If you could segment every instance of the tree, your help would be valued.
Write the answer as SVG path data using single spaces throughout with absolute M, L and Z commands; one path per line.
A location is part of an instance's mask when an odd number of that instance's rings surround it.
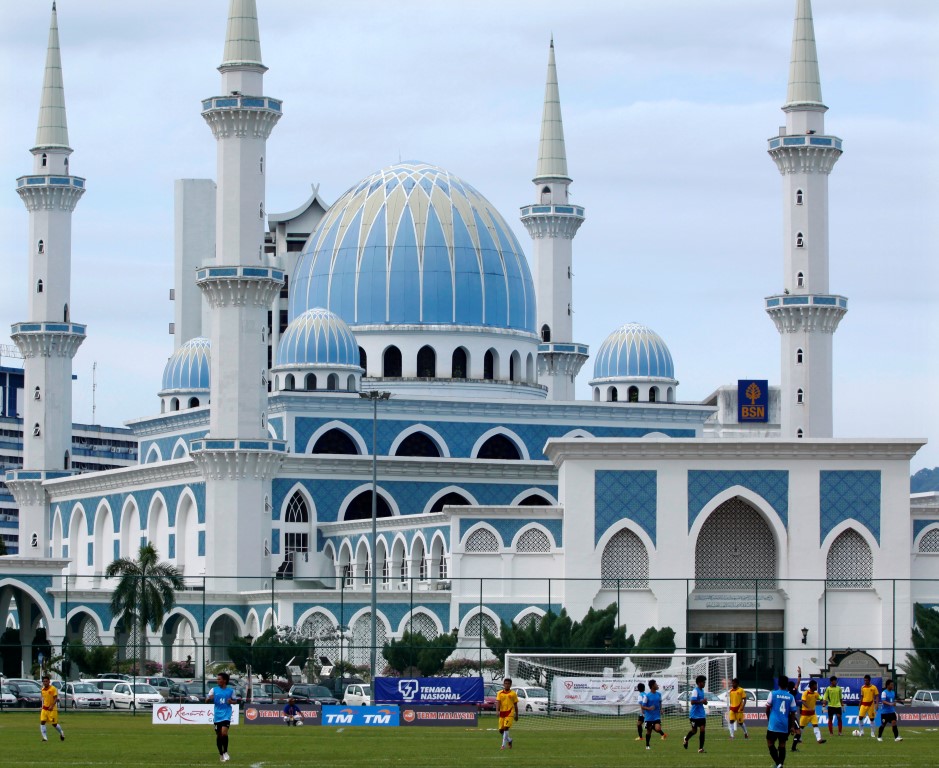
M 229 658 L 239 671 L 245 672 L 249 664 L 254 674 L 261 674 L 264 679 L 272 679 L 276 676 L 288 677 L 287 663 L 295 657 L 305 660 L 309 653 L 309 640 L 303 637 L 290 627 L 271 627 L 252 641 L 245 637 L 235 637 L 228 647 Z
M 674 630 L 669 627 L 664 627 L 660 630 L 650 626 L 640 637 L 633 650 L 636 654 L 654 654 L 661 653 L 666 655 L 659 657 L 650 657 L 646 659 L 636 659 L 636 666 L 639 671 L 646 671 L 659 669 L 668 664 L 668 659 L 674 652 L 676 648 Z
M 914 624 L 912 638 L 914 652 L 907 655 L 906 663 L 900 665 L 909 685 L 915 688 L 935 689 L 939 687 L 939 612 L 918 603 L 914 604 Z
M 415 668 L 424 677 L 434 676 L 444 668 L 444 664 L 455 649 L 458 637 L 456 632 L 443 634 L 431 640 L 419 633 L 405 631 L 400 640 L 392 640 L 385 644 L 382 653 L 390 668 L 400 674 L 407 674 Z
M 137 628 L 139 635 L 139 658 L 146 658 L 146 627 L 150 627 L 155 631 L 175 604 L 175 592 L 184 589 L 181 571 L 170 563 L 159 561 L 157 549 L 148 542 L 140 546 L 137 559 L 120 558 L 110 563 L 105 570 L 105 576 L 109 578 L 118 577 L 118 582 L 111 597 L 110 606 L 113 615 L 119 619 L 126 629 Z
M 74 667 L 87 676 L 93 676 L 108 672 L 113 671 L 117 654 L 116 646 L 95 645 L 91 646 L 66 641 L 63 646 L 63 672 L 68 672 L 70 677 L 75 677 Z

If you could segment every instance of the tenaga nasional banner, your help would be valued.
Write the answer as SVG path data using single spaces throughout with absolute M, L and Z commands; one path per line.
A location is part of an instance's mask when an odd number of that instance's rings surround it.
M 460 704 L 478 704 L 484 701 L 483 681 L 481 677 L 399 678 L 379 677 L 374 680 L 375 701 L 380 703 L 449 705 Z

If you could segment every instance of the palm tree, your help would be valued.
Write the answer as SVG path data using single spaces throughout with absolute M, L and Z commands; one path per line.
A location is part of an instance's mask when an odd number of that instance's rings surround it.
M 157 549 L 148 541 L 140 546 L 137 559 L 124 557 L 115 560 L 106 567 L 105 576 L 109 578 L 118 577 L 118 582 L 111 597 L 110 606 L 112 612 L 128 630 L 138 629 L 140 641 L 140 659 L 141 665 L 146 655 L 146 629 L 149 625 L 154 631 L 161 624 L 165 614 L 171 610 L 175 603 L 175 592 L 184 589 L 183 575 L 177 567 L 167 562 L 159 562 Z

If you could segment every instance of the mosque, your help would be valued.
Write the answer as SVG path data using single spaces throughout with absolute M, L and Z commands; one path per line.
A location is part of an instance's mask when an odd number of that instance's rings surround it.
M 217 179 L 176 182 L 175 348 L 159 385 L 159 412 L 127 422 L 139 446 L 135 465 L 87 472 L 72 466 L 71 367 L 88 329 L 70 309 L 71 218 L 87 186 L 71 162 L 54 3 L 32 170 L 15 182 L 28 213 L 29 315 L 10 332 L 24 359 L 22 465 L 5 476 L 18 508 L 18 554 L 0 559 L 0 621 L 18 626 L 26 655 L 40 626 L 52 637 L 125 645 L 139 641 L 111 615 L 104 568 L 148 540 L 183 572 L 188 587 L 148 641 L 156 659 L 217 659 L 233 636 L 257 635 L 272 624 L 296 627 L 323 652 L 367 663 L 373 630 L 379 644 L 410 629 L 431 637 L 457 629 L 462 653 L 481 648 L 483 631 L 498 632 L 499 621 L 533 621 L 564 606 L 573 617 L 616 602 L 630 632 L 670 625 L 680 650 L 740 648 L 739 669 L 755 679 L 785 667 L 822 668 L 830 650 L 865 643 L 882 662 L 892 646 L 909 646 L 913 601 L 939 603 L 939 507 L 934 496 L 910 506 L 910 460 L 922 440 L 833 438 L 833 338 L 849 302 L 828 287 L 828 177 L 843 150 L 842 139 L 826 132 L 810 0 L 797 0 L 784 126 L 767 143 L 780 175 L 785 235 L 783 282 L 764 307 L 780 334 L 781 382 L 728 382 L 702 403 L 681 401 L 675 363 L 663 338 L 639 323 L 620 324 L 594 350 L 576 338 L 572 312 L 574 239 L 588 211 L 571 201 L 554 46 L 549 47 L 545 96 L 533 185 L 519 215 L 531 239 L 527 253 L 503 217 L 471 183 L 431 164 L 402 161 L 355 182 L 331 205 L 315 194 L 290 213 L 272 214 L 265 207 L 267 143 L 284 112 L 282 101 L 265 93 L 256 2 L 231 0 L 218 92 L 202 100 L 202 115 L 217 141 Z M 574 379 L 592 356 L 591 399 L 575 400 Z

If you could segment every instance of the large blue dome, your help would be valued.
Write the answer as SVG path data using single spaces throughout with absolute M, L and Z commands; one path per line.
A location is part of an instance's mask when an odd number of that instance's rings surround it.
M 611 333 L 602 344 L 595 358 L 593 379 L 652 378 L 674 379 L 674 364 L 668 348 L 662 338 L 652 330 L 638 323 L 627 323 Z
M 359 349 L 355 338 L 347 324 L 330 311 L 320 308 L 314 308 L 305 312 L 291 322 L 281 337 L 277 351 L 276 366 L 326 365 L 331 366 L 359 366 Z
M 210 340 L 203 337 L 197 337 L 188 341 L 177 349 L 169 359 L 164 370 L 162 382 L 162 391 L 179 390 L 189 391 L 202 390 L 208 392 L 210 387 Z
M 531 275 L 521 247 L 503 218 L 477 190 L 446 171 L 425 163 L 406 162 L 379 171 L 348 190 L 332 205 L 311 239 L 311 245 L 299 260 L 291 288 L 290 320 L 315 307 L 325 307 L 353 326 L 386 325 L 449 325 L 493 327 L 535 333 L 535 295 Z

